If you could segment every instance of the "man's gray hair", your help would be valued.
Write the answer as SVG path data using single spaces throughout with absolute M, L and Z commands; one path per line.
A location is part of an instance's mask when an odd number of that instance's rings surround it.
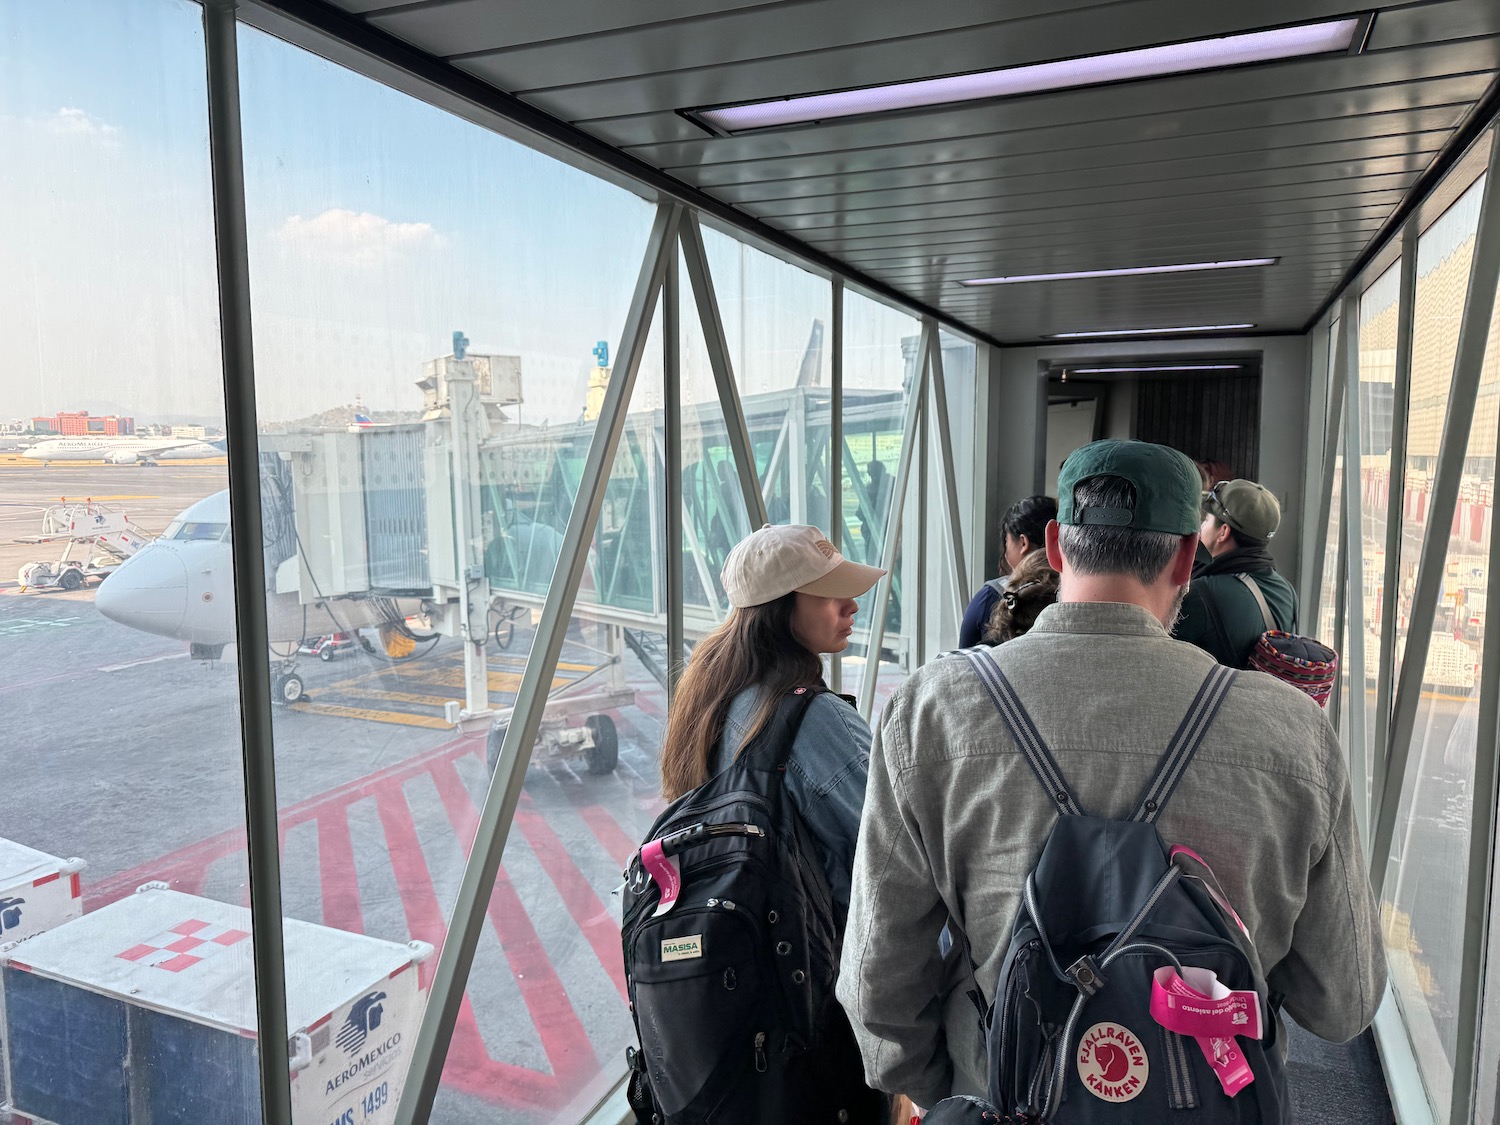
M 1182 537 L 1169 533 L 1099 525 L 1071 526 L 1059 527 L 1059 546 L 1071 570 L 1084 575 L 1128 575 L 1149 586 L 1155 582 L 1172 562 L 1180 546 Z M 1076 513 L 1092 507 L 1135 508 L 1137 500 L 1135 486 L 1118 476 L 1097 476 L 1080 482 L 1074 489 L 1072 510 Z

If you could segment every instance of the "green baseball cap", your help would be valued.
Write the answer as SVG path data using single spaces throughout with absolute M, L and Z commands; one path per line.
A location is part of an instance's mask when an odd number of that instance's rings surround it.
M 1264 541 L 1271 539 L 1279 528 L 1281 513 L 1279 503 L 1274 495 L 1262 485 L 1245 478 L 1219 482 L 1206 494 L 1205 503 L 1207 510 L 1235 530 L 1253 539 Z
M 1073 451 L 1062 467 L 1058 484 L 1059 506 L 1058 523 L 1073 526 L 1105 526 L 1182 535 L 1198 533 L 1202 519 L 1202 479 L 1194 462 L 1186 454 L 1166 446 L 1138 441 L 1106 440 L 1091 443 Z M 1094 507 L 1075 510 L 1073 494 L 1076 485 L 1098 476 L 1115 476 L 1131 482 L 1136 492 L 1135 509 Z

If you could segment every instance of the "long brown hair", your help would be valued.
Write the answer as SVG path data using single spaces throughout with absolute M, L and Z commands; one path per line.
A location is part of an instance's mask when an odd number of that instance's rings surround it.
M 797 595 L 793 592 L 764 605 L 734 609 L 725 622 L 698 642 L 676 689 L 667 722 L 660 762 L 662 794 L 671 801 L 709 780 L 732 700 L 743 689 L 757 684 L 764 693 L 744 742 L 748 743 L 771 717 L 782 696 L 795 687 L 822 683 L 821 659 L 797 641 L 790 626 Z

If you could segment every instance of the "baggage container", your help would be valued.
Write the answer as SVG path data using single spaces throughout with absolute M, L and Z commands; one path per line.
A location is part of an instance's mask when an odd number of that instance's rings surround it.
M 86 863 L 79 858 L 61 859 L 9 840 L 0 839 L 0 949 L 11 942 L 18 942 L 80 916 L 82 912 L 80 872 Z M 3 1063 L 5 1030 L 0 1020 L 0 1106 L 8 1102 L 8 1090 Z
M 0 945 L 22 940 L 82 915 L 80 873 L 85 865 L 83 859 L 61 859 L 8 840 L 0 839 Z
M 257 1125 L 261 1120 L 249 910 L 149 884 L 135 894 L 0 953 L 11 1108 L 20 1120 L 67 1125 Z M 422 995 L 414 967 L 433 951 L 425 942 L 399 944 L 289 919 L 284 922 L 294 1121 L 299 1125 L 390 1125 L 421 1013 Z

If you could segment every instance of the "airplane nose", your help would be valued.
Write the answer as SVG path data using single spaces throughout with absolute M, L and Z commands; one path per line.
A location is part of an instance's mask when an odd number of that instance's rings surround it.
M 162 544 L 153 544 L 128 559 L 101 584 L 96 592 L 95 605 L 99 612 L 111 620 L 139 630 L 171 637 L 179 636 L 187 609 L 188 587 L 186 566 L 176 552 Z

